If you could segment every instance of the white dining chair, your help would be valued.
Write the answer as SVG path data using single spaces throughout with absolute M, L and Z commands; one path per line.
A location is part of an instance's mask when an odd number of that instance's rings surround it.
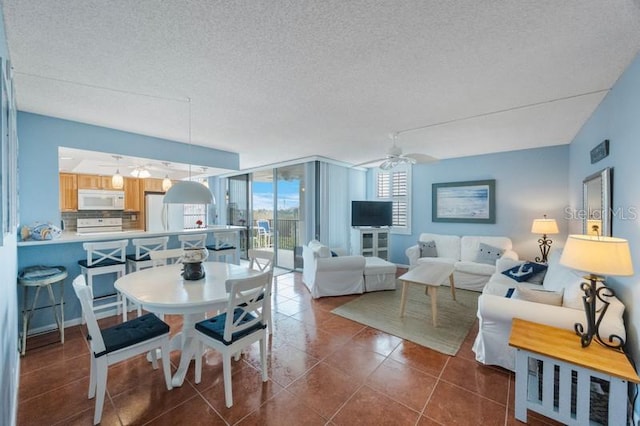
M 73 288 L 80 302 L 86 321 L 88 332 L 88 339 L 91 349 L 90 379 L 88 394 L 89 399 L 96 397 L 94 415 L 94 425 L 100 423 L 103 409 L 109 366 L 122 361 L 144 353 L 150 353 L 153 368 L 158 369 L 156 350 L 160 348 L 165 383 L 168 390 L 172 390 L 170 363 L 170 326 L 151 313 L 101 330 L 98 325 L 96 317 L 92 307 L 93 293 L 92 288 L 87 285 L 83 274 L 73 280 Z
M 255 342 L 259 342 L 260 350 L 262 381 L 266 382 L 268 378 L 266 356 L 266 325 L 264 321 L 264 306 L 265 300 L 263 296 L 269 283 L 270 274 L 266 272 L 249 278 L 227 280 L 225 284 L 230 291 L 226 312 L 199 322 L 195 324 L 194 338 L 197 339 L 195 366 L 195 382 L 200 384 L 202 368 L 203 344 L 221 352 L 223 360 L 223 376 L 225 395 L 225 403 L 228 408 L 232 407 L 233 403 L 231 375 L 231 357 Z
M 181 244 L 181 249 L 190 248 L 204 248 L 206 245 L 207 233 L 203 233 L 201 234 L 187 234 L 179 235 L 178 238 Z
M 269 250 L 249 249 L 248 252 L 248 256 L 250 261 L 249 268 L 263 272 L 267 272 L 270 274 L 269 283 L 265 292 L 264 316 L 269 334 L 273 334 L 272 299 L 273 278 L 274 258 L 274 252 Z
M 135 249 L 135 253 L 126 256 L 129 273 L 138 271 L 142 269 L 152 267 L 153 263 L 150 257 L 150 253 L 153 251 L 162 250 L 166 250 L 169 239 L 168 235 L 163 237 L 147 238 L 140 238 L 132 239 L 132 243 Z
M 121 277 L 126 274 L 126 248 L 128 245 L 128 240 L 123 240 L 102 242 L 89 242 L 83 243 L 83 247 L 86 252 L 86 258 L 78 261 L 81 271 L 89 287 L 93 290 L 93 280 L 94 276 L 104 274 L 116 274 L 116 279 Z M 116 298 L 115 302 L 96 304 L 94 299 L 92 303 L 92 309 L 95 311 L 116 307 L 118 315 L 122 311 L 123 322 L 127 320 L 127 304 L 126 299 L 118 292 L 114 290 L 116 294 L 108 294 L 97 298 L 96 300 L 112 297 Z
M 184 253 L 183 249 L 180 248 L 178 249 L 157 250 L 150 253 L 150 258 L 152 262 L 152 267 L 164 266 L 168 264 L 181 263 L 183 258 Z

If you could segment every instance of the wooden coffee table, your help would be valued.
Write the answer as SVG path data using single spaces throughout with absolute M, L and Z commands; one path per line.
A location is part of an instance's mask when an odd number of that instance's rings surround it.
M 451 295 L 455 301 L 455 288 L 453 276 L 454 269 L 453 265 L 444 264 L 428 264 L 420 265 L 409 271 L 398 278 L 402 283 L 402 292 L 400 310 L 400 317 L 404 316 L 405 307 L 406 303 L 407 291 L 409 284 L 414 284 L 421 285 L 426 287 L 426 293 L 431 297 L 432 315 L 432 322 L 434 327 L 437 326 L 437 289 L 448 276 L 451 287 Z

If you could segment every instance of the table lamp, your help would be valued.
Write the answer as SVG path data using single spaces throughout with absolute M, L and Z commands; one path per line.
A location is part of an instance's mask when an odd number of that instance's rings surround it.
M 542 257 L 536 257 L 534 261 L 539 262 L 547 263 L 547 259 L 552 241 L 551 239 L 547 238 L 547 235 L 554 234 L 558 234 L 559 230 L 555 219 L 548 219 L 545 214 L 543 219 L 535 219 L 532 225 L 531 232 L 535 234 L 542 234 L 542 237 L 538 241 Z
M 559 262 L 570 268 L 590 273 L 584 277 L 588 282 L 583 282 L 580 287 L 584 292 L 583 301 L 587 322 L 586 332 L 581 323 L 576 323 L 574 327 L 577 335 L 581 337 L 582 347 L 587 347 L 594 338 L 604 346 L 612 348 L 621 348 L 624 344 L 624 340 L 618 335 L 610 335 L 607 342 L 600 337 L 598 327 L 607 310 L 609 303 L 605 298 L 616 296 L 611 288 L 603 286 L 597 287 L 597 283 L 605 281 L 603 276 L 629 276 L 634 274 L 630 252 L 627 240 L 619 238 L 587 235 L 569 235 Z M 596 320 L 596 299 L 604 303 Z

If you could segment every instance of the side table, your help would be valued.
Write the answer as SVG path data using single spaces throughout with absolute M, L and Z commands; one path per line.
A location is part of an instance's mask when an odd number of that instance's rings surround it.
M 640 383 L 640 378 L 623 352 L 606 348 L 594 342 L 586 348 L 582 348 L 579 337 L 571 331 L 514 318 L 510 337 L 509 344 L 517 349 L 515 362 L 516 372 L 515 419 L 527 423 L 527 408 L 568 425 L 589 425 L 593 402 L 603 399 L 607 392 L 602 391 L 596 399 L 592 397 L 592 385 L 600 389 L 599 383 L 608 383 L 607 417 L 604 422 L 611 425 L 627 425 L 627 399 L 629 382 Z M 537 367 L 530 370 L 530 365 Z
M 59 330 L 61 343 L 64 344 L 64 281 L 67 276 L 66 268 L 61 266 L 31 266 L 23 269 L 18 276 L 18 284 L 22 286 L 24 290 L 23 295 L 22 319 L 23 321 L 21 337 L 21 355 L 24 356 L 26 351 L 26 341 L 29 328 L 29 324 L 34 314 L 35 310 L 48 307 L 52 308 L 55 320 Z M 40 291 L 45 286 L 48 292 L 50 305 L 42 307 L 36 307 L 38 298 Z M 60 299 L 57 303 L 52 287 L 56 283 L 60 283 Z M 35 292 L 30 307 L 28 303 L 29 289 L 35 288 Z

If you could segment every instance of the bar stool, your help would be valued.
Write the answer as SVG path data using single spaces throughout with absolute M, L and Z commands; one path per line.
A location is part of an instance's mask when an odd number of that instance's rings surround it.
M 187 234 L 179 235 L 178 238 L 181 244 L 181 249 L 190 248 L 204 248 L 206 244 L 207 233 L 203 233 L 201 234 Z
M 20 341 L 21 345 L 21 355 L 24 356 L 26 351 L 26 341 L 29 328 L 29 324 L 33 316 L 35 310 L 48 307 L 52 308 L 54 316 L 60 335 L 60 341 L 64 345 L 64 281 L 68 274 L 65 267 L 59 266 L 31 266 L 23 269 L 18 275 L 18 283 L 23 286 L 24 290 L 23 295 L 23 306 L 22 313 L 23 327 Z M 36 307 L 37 302 L 40 291 L 44 287 L 46 287 L 49 295 L 50 306 Z M 51 286 L 56 283 L 60 283 L 60 301 L 57 303 Z M 28 296 L 30 288 L 36 288 L 35 293 L 30 308 L 28 308 Z M 57 305 L 61 308 L 58 314 Z
M 98 275 L 116 273 L 118 278 L 126 274 L 126 248 L 128 244 L 128 239 L 115 241 L 83 243 L 83 247 L 87 253 L 87 258 L 78 261 L 82 273 L 85 277 L 87 285 L 91 287 L 95 294 L 95 289 L 93 285 L 93 277 Z M 126 300 L 117 290 L 114 294 L 109 294 L 102 296 L 94 297 L 93 302 L 93 309 L 96 311 L 116 307 L 118 315 L 122 309 L 123 322 L 127 320 L 127 305 Z M 115 296 L 117 301 L 97 305 L 94 303 L 98 300 Z
M 151 238 L 142 238 L 132 239 L 132 243 L 135 248 L 135 254 L 126 255 L 127 261 L 128 273 L 136 272 L 142 269 L 153 267 L 153 262 L 150 256 L 150 252 L 160 250 L 166 250 L 169 238 L 167 235 L 163 237 Z
M 223 233 L 221 234 L 214 234 L 214 244 L 205 246 L 209 251 L 209 260 L 221 261 L 226 263 L 228 255 L 232 257 L 232 263 L 238 264 L 239 260 L 237 254 L 237 250 L 232 236 Z

